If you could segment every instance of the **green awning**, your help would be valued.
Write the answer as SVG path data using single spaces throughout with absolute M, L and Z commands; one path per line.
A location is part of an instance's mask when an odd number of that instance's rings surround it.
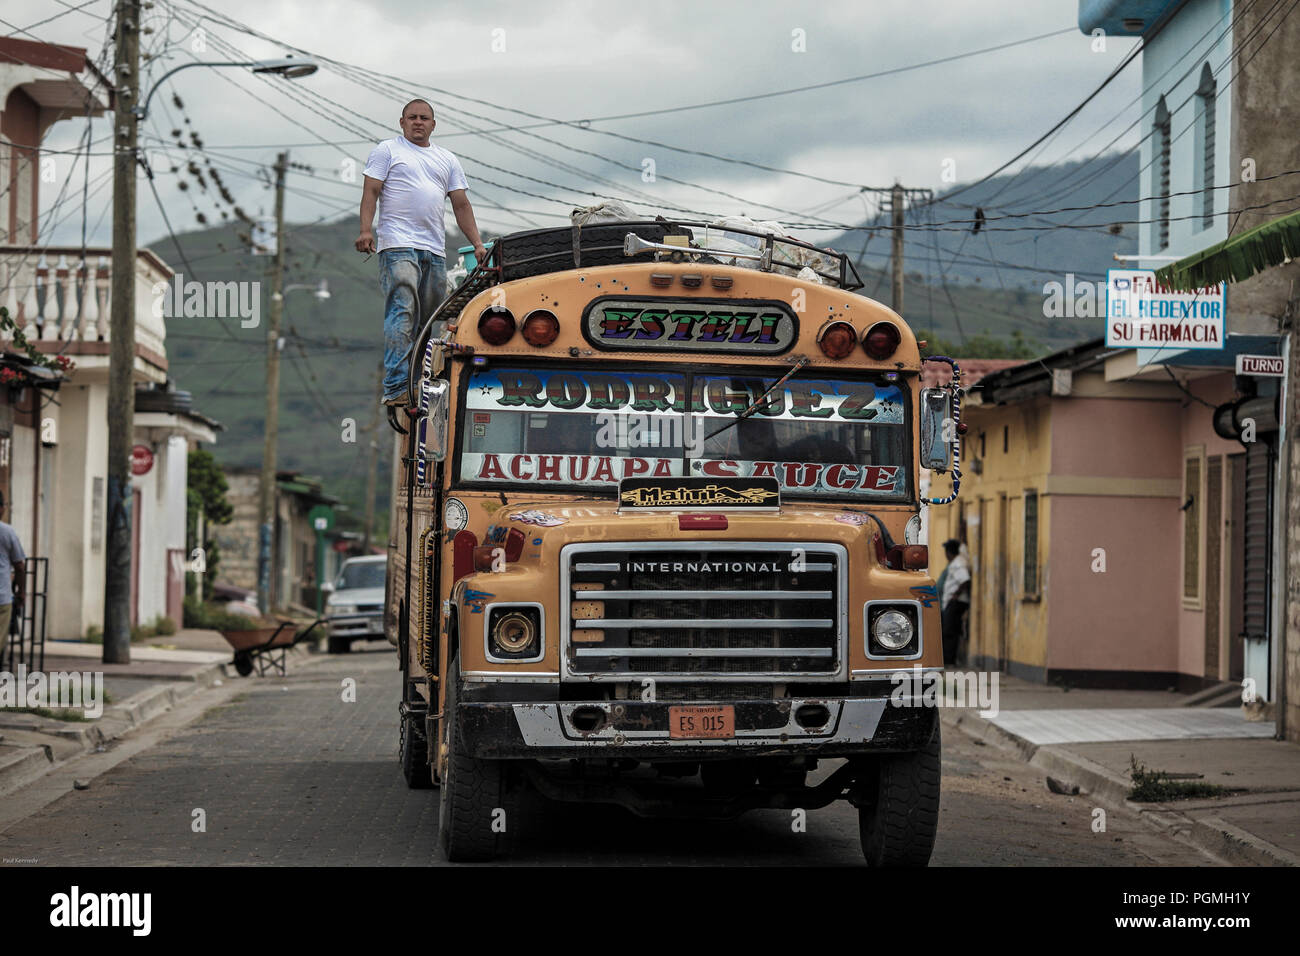
M 1266 269 L 1300 257 L 1300 210 L 1288 215 L 1272 220 L 1246 232 L 1223 241 L 1156 271 L 1157 281 L 1178 290 L 1190 291 L 1224 282 L 1241 281 Z

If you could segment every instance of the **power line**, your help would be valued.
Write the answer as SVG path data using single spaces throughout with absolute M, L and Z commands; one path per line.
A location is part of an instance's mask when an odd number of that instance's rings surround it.
M 943 198 L 948 199 L 988 181 L 1011 166 L 1071 120 L 1112 82 L 1134 61 L 1145 45 L 1145 39 L 1138 42 L 1104 80 L 1075 107 L 1041 136 L 1010 159 L 983 177 L 949 192 Z

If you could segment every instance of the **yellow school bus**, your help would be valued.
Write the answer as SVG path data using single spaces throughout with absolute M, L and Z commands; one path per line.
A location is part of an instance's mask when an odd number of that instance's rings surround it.
M 659 220 L 524 232 L 502 237 L 421 331 L 413 351 L 410 433 L 398 440 L 385 624 L 402 666 L 400 762 L 411 787 L 441 787 L 439 842 L 450 860 L 485 860 L 505 854 L 521 826 L 523 798 L 618 803 L 638 814 L 722 819 L 760 808 L 807 812 L 845 798 L 859 809 L 863 855 L 873 865 L 924 865 L 931 853 L 939 813 L 940 733 L 936 710 L 922 699 L 920 676 L 943 668 L 939 607 L 921 535 L 921 467 L 958 476 L 956 381 L 950 370 L 927 389 L 916 337 L 896 312 L 852 290 L 862 287 L 846 256 L 760 232 Z

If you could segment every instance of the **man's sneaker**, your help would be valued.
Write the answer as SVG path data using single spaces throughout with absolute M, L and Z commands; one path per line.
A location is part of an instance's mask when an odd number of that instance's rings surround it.
M 382 401 L 382 405 L 390 407 L 405 408 L 407 404 L 407 396 L 403 393 L 395 396 L 385 397 Z

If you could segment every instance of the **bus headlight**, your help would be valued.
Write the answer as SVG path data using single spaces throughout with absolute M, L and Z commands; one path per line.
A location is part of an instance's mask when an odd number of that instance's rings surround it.
M 488 624 L 487 643 L 488 659 L 497 662 L 535 661 L 541 658 L 543 649 L 540 605 L 504 605 L 491 608 Z
M 872 621 L 870 630 L 872 642 L 886 653 L 896 653 L 907 647 L 913 641 L 915 629 L 909 616 L 901 610 L 886 610 L 877 614 Z

